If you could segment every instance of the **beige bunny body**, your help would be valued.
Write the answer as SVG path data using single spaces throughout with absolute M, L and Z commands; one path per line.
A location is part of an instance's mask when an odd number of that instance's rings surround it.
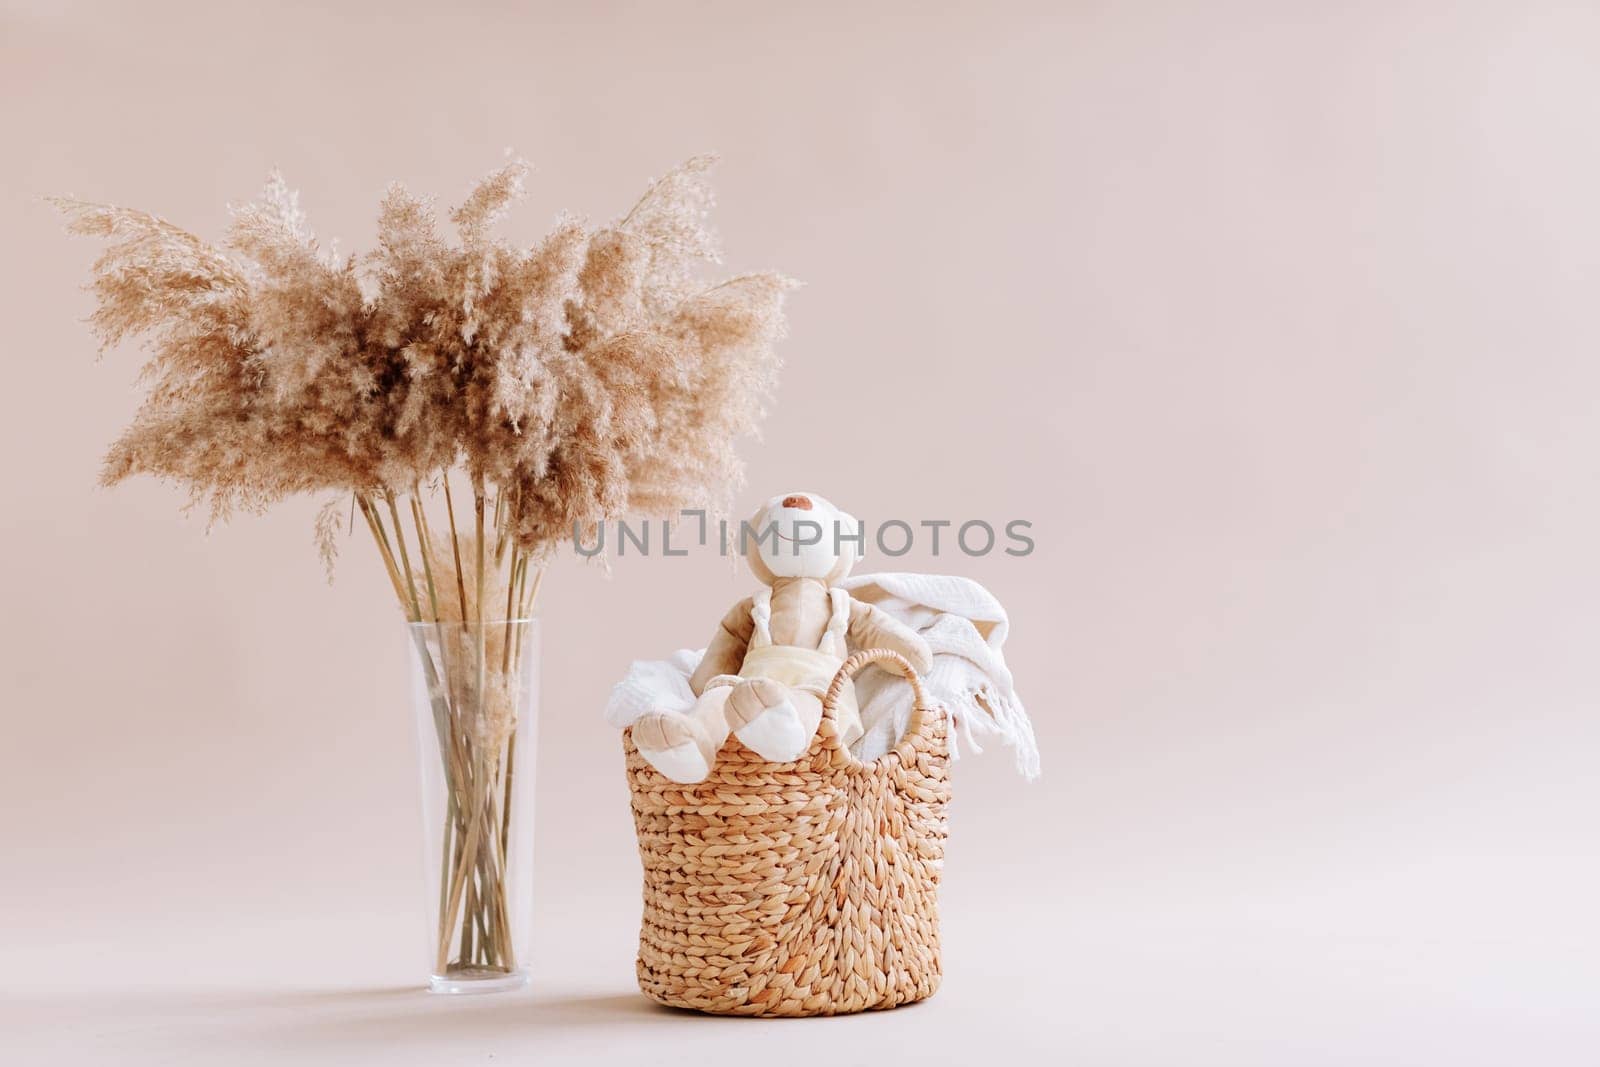
M 765 759 L 789 763 L 804 753 L 821 719 L 823 697 L 849 650 L 884 647 L 902 653 L 918 671 L 927 671 L 931 658 L 925 640 L 878 608 L 856 600 L 832 583 L 842 580 L 856 560 L 853 552 L 844 552 L 830 524 L 841 523 L 855 529 L 855 521 L 815 494 L 793 494 L 767 502 L 752 524 L 759 532 L 769 522 L 781 531 L 787 519 L 791 535 L 778 534 L 770 548 L 758 539 L 756 551 L 745 553 L 752 570 L 767 585 L 728 611 L 689 682 L 698 700 L 689 713 L 657 712 L 644 715 L 633 726 L 635 744 L 643 757 L 670 779 L 687 783 L 704 779 L 730 732 Z M 845 685 L 834 710 L 842 742 L 847 745 L 862 733 L 853 686 Z M 828 525 L 821 543 L 807 541 L 812 525 Z

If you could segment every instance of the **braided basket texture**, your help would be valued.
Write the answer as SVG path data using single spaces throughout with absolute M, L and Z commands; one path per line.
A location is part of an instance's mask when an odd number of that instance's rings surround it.
M 644 878 L 643 913 L 637 971 L 642 992 L 664 1004 L 724 1015 L 810 1016 L 893 1008 L 934 994 L 941 976 L 937 899 L 947 827 L 949 780 L 948 717 L 931 709 L 911 667 L 895 653 L 875 650 L 852 655 L 834 681 L 817 736 L 803 758 L 787 765 L 766 762 L 731 737 L 706 781 L 688 786 L 669 781 L 641 759 L 627 731 L 623 744 Z M 830 708 L 849 676 L 873 662 L 910 680 L 917 700 L 910 728 L 898 748 L 870 764 L 859 763 L 840 744 Z

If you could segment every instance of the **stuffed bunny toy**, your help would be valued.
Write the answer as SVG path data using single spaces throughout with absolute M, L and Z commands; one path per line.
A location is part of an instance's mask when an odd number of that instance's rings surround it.
M 838 585 L 859 559 L 860 522 L 814 493 L 794 493 L 772 498 L 755 513 L 740 537 L 745 559 L 763 587 L 734 606 L 722 620 L 689 684 L 697 700 L 690 711 L 651 711 L 633 722 L 633 740 L 642 757 L 669 779 L 686 784 L 705 780 L 730 731 L 753 752 L 772 762 L 792 762 L 804 754 L 820 722 L 823 697 L 849 650 L 880 648 L 899 652 L 919 673 L 929 670 L 932 652 L 923 637 L 876 606 L 855 599 Z M 842 744 L 847 746 L 863 732 L 852 685 L 845 684 L 834 710 Z

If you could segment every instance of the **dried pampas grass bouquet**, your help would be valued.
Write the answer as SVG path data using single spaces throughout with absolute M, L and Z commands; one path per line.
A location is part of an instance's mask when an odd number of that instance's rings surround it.
M 107 242 L 92 270 L 93 326 L 105 349 L 137 335 L 149 350 L 142 407 L 105 457 L 104 483 L 146 473 L 181 484 L 216 520 L 302 492 L 331 494 L 315 528 L 330 573 L 346 509 L 359 512 L 408 622 L 424 755 L 425 822 L 430 836 L 430 984 L 440 992 L 506 988 L 525 981 L 531 818 L 526 773 L 537 666 L 534 606 L 543 570 L 559 541 L 625 515 L 670 516 L 687 507 L 724 511 L 743 474 L 733 442 L 756 427 L 775 382 L 786 278 L 766 272 L 705 284 L 697 272 L 718 255 L 705 221 L 712 200 L 702 156 L 661 177 L 620 220 L 596 228 L 567 217 L 533 247 L 517 247 L 495 234 L 494 224 L 523 193 L 528 164 L 514 159 L 484 178 L 448 216 L 451 238 L 429 203 L 395 184 L 379 205 L 377 246 L 364 256 L 339 257 L 313 237 L 292 191 L 274 174 L 260 199 L 236 210 L 225 242 L 216 246 L 149 213 L 69 199 L 56 200 L 72 232 Z

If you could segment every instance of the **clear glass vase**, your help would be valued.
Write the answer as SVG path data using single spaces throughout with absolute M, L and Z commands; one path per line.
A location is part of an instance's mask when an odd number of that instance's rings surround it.
M 431 991 L 443 993 L 493 992 L 526 985 L 531 917 L 533 782 L 539 678 L 539 632 L 536 618 L 461 623 L 449 621 L 409 623 L 409 643 L 421 771 L 428 965 Z

